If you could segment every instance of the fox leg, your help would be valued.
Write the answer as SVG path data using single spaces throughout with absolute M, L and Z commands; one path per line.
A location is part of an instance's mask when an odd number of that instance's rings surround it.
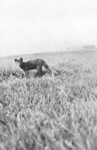
M 42 74 L 42 67 L 41 66 L 37 66 L 37 71 L 39 76 L 43 75 Z
M 25 77 L 28 77 L 28 71 L 25 71 Z

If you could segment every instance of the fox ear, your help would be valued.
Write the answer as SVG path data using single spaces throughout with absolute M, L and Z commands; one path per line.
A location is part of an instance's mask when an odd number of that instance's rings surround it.
M 21 56 L 20 61 L 23 62 L 23 58 Z
M 18 60 L 16 59 L 13 60 L 16 62 L 18 62 Z

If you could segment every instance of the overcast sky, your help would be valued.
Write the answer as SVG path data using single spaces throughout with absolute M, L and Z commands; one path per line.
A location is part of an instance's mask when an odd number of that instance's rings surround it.
M 7 55 L 11 55 L 29 53 L 33 53 L 45 51 L 53 51 L 64 50 L 66 46 L 67 47 L 85 45 L 93 45 L 93 44 L 97 46 L 97 0 L 0 0 L 0 56 Z

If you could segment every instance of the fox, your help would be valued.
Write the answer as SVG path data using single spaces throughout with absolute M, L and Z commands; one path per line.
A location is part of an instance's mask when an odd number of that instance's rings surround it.
M 52 73 L 52 71 L 46 62 L 42 59 L 35 59 L 24 62 L 22 57 L 19 59 L 14 58 L 16 59 L 14 59 L 15 63 L 18 63 L 19 67 L 25 72 L 25 76 L 28 77 L 28 74 L 29 70 L 33 70 L 36 69 L 39 76 L 42 76 L 43 73 L 42 68 L 43 66 L 47 69 L 49 73 Z

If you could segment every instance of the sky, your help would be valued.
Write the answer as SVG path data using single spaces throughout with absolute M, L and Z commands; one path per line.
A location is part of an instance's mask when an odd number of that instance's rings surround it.
M 0 56 L 14 55 L 21 54 L 43 52 L 48 52 L 66 50 L 67 47 L 87 45 L 93 45 L 97 46 L 97 0 L 0 0 Z

